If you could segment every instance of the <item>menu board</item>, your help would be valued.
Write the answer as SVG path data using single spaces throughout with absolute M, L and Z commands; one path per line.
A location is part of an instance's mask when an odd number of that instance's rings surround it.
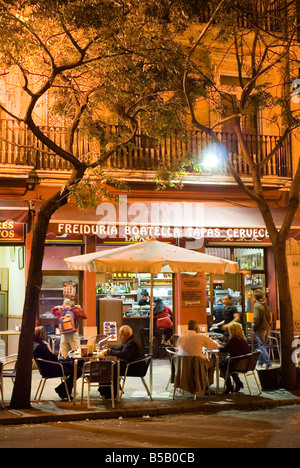
M 180 308 L 181 323 L 188 323 L 189 320 L 197 320 L 200 325 L 206 326 L 207 322 L 206 305 L 206 276 L 201 274 L 193 275 L 181 274 Z
M 293 314 L 294 328 L 295 333 L 300 333 L 300 242 L 292 238 L 287 240 L 287 249 L 286 254 L 288 270 L 289 276 L 290 288 L 293 310 Z
M 104 333 L 107 337 L 108 335 L 108 341 L 117 341 L 117 322 L 104 322 L 103 326 L 104 328 Z

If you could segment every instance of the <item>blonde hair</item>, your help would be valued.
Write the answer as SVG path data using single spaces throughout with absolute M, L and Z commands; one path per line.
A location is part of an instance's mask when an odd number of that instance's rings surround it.
M 246 338 L 241 324 L 236 322 L 234 322 L 228 326 L 229 335 L 230 339 L 233 338 L 235 338 L 246 341 Z

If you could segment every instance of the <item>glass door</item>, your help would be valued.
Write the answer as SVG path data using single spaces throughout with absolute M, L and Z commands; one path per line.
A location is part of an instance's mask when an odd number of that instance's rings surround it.
M 7 330 L 7 319 L 8 309 L 7 296 L 7 292 L 1 291 L 0 292 L 0 330 L 5 331 Z

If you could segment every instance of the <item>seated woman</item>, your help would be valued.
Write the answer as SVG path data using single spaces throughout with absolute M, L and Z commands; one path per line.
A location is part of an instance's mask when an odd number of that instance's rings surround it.
M 39 358 L 42 359 L 53 362 L 61 363 L 64 368 L 64 373 L 68 377 L 66 382 L 69 393 L 71 395 L 73 388 L 74 365 L 74 361 L 72 358 L 62 359 L 59 360 L 55 354 L 51 352 L 48 343 L 46 343 L 46 330 L 43 326 L 35 327 L 35 330 L 33 348 L 33 356 L 35 360 Z M 51 363 L 40 362 L 39 367 L 44 377 L 62 377 L 61 367 L 50 364 Z M 63 382 L 55 390 L 61 399 L 66 399 L 67 397 L 66 390 Z M 78 361 L 77 378 L 79 378 L 82 374 L 83 361 Z
M 171 309 L 163 303 L 162 299 L 158 298 L 154 298 L 154 305 L 155 303 L 154 312 L 154 316 L 156 320 L 156 325 L 158 329 L 162 331 L 162 344 L 166 345 L 170 345 L 170 339 L 173 334 L 173 323 L 172 321 L 173 313 Z
M 220 364 L 220 376 L 225 379 L 228 363 L 229 358 L 234 357 L 245 355 L 250 353 L 251 351 L 250 347 L 247 342 L 243 330 L 242 325 L 236 322 L 234 322 L 229 325 L 228 329 L 229 333 L 229 340 L 224 347 L 219 348 L 220 353 L 230 353 Z M 225 393 L 227 394 L 231 392 L 239 392 L 243 388 L 243 384 L 239 378 L 238 373 L 232 372 L 228 377 L 226 382 L 226 386 Z M 232 377 L 236 385 L 234 389 L 230 378 Z

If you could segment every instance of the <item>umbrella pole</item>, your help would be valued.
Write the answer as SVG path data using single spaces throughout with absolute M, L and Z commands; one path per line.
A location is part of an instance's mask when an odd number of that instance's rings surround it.
M 150 314 L 149 321 L 150 319 L 149 330 L 149 351 L 152 356 L 153 356 L 153 352 L 154 332 L 154 313 L 153 309 L 154 299 L 153 295 L 154 285 L 154 276 L 155 275 L 151 274 L 151 283 L 150 290 L 151 288 L 150 297 Z M 152 394 L 153 388 L 153 364 L 151 359 L 150 366 L 150 390 Z

